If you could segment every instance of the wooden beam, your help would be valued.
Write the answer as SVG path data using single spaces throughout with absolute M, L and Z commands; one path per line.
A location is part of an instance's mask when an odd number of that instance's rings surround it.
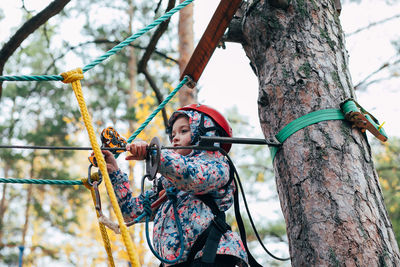
M 186 76 L 189 76 L 196 84 L 204 70 L 216 47 L 220 41 L 225 31 L 233 17 L 236 12 L 240 6 L 242 0 L 221 0 L 221 1 L 216 10 L 200 40 L 195 49 L 188 63 L 181 76 L 180 81 Z

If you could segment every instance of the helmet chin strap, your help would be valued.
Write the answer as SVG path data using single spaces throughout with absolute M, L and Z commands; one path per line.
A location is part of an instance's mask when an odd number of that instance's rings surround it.
M 218 132 L 219 132 L 219 128 L 217 126 L 207 127 L 204 126 L 204 113 L 201 113 L 200 122 L 198 127 L 198 131 L 195 136 L 192 145 L 196 144 L 199 140 L 201 135 L 202 136 L 205 136 L 206 133 L 214 130 Z M 218 125 L 215 123 L 214 121 L 214 125 Z

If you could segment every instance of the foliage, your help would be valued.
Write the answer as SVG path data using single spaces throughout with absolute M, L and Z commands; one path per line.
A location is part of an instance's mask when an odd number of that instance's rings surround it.
M 392 138 L 386 143 L 380 144 L 376 144 L 377 149 L 378 153 L 376 153 L 375 158 L 377 172 L 378 172 L 386 206 L 392 223 L 397 242 L 400 244 L 400 174 L 400 139 L 396 138 Z

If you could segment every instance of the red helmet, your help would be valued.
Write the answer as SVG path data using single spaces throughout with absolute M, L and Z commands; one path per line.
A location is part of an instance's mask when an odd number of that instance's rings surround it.
M 205 114 L 211 118 L 223 131 L 223 135 L 226 137 L 231 137 L 233 136 L 232 129 L 229 124 L 228 122 L 223 115 L 216 110 L 206 105 L 196 104 L 191 104 L 189 105 L 188 105 L 178 109 L 179 110 L 194 110 Z M 232 144 L 228 143 L 222 143 L 221 146 L 227 153 L 230 151 Z

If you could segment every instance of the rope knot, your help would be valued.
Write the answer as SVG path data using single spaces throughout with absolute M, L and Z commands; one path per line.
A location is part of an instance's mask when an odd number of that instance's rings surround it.
M 146 196 L 143 202 L 143 210 L 145 214 L 149 217 L 152 215 L 152 212 L 150 200 L 148 194 L 146 194 Z
M 60 74 L 64 79 L 62 82 L 65 83 L 71 83 L 80 80 L 82 80 L 84 77 L 83 73 L 81 68 L 76 68 L 76 69 L 65 72 Z
M 167 188 L 166 190 L 166 194 L 168 198 L 169 199 L 174 203 L 178 202 L 177 201 L 177 193 L 178 193 L 176 189 L 172 187 L 171 188 Z

